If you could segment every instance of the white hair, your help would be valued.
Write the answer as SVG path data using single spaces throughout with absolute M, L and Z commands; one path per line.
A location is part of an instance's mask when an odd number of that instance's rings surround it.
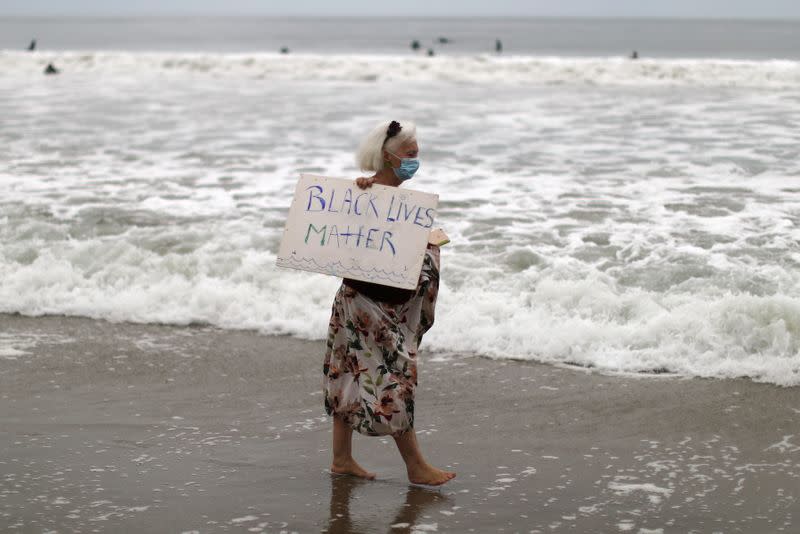
M 365 137 L 358 149 L 356 155 L 356 163 L 362 171 L 379 171 L 384 168 L 383 150 L 384 148 L 391 152 L 396 151 L 399 146 L 408 141 L 412 141 L 416 140 L 416 125 L 410 121 L 398 121 L 401 126 L 401 131 L 386 141 L 387 131 L 392 121 L 384 121 L 375 126 L 371 132 Z

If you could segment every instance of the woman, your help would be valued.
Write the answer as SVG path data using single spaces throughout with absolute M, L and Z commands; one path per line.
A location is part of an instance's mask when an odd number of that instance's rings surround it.
M 409 481 L 417 484 L 440 485 L 453 478 L 455 473 L 437 469 L 426 462 L 419 449 L 414 429 L 414 394 L 417 383 L 417 348 L 424 333 L 432 326 L 439 281 L 439 247 L 428 244 L 417 288 L 409 290 L 345 279 L 334 298 L 323 371 L 324 400 L 326 413 L 334 417 L 332 472 L 374 479 L 375 474 L 364 469 L 353 459 L 351 445 L 353 429 L 370 436 L 392 435 L 406 465 Z M 376 184 L 394 187 L 411 178 L 418 167 L 416 129 L 413 123 L 392 121 L 379 124 L 362 143 L 357 154 L 357 161 L 361 169 L 374 172 L 374 176 L 358 178 L 355 182 L 362 190 Z

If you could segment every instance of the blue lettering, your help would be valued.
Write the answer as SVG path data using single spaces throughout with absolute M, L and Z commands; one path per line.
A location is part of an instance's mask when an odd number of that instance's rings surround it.
M 359 209 L 359 202 L 362 197 L 367 195 L 367 193 L 360 193 L 356 198 L 354 205 L 354 212 L 357 216 L 362 214 L 360 210 Z
M 372 210 L 374 213 L 376 218 L 379 218 L 378 211 L 376 206 L 374 202 L 376 198 L 374 195 L 370 195 L 369 202 L 369 206 Z
M 306 211 L 323 211 L 326 204 L 324 199 L 320 196 L 324 189 L 321 186 L 313 185 L 309 187 L 308 186 L 307 191 L 309 191 L 309 197 Z M 311 210 L 312 199 L 317 199 L 321 206 L 319 210 Z M 312 190 L 313 189 L 317 190 L 317 194 L 316 196 Z
M 415 217 L 414 218 L 414 224 L 424 227 L 425 226 L 421 224 L 421 221 L 420 217 L 422 208 L 421 206 L 417 208 Z
M 341 211 L 344 211 L 345 204 L 348 204 L 347 214 L 351 214 L 352 204 L 352 191 L 349 187 L 345 193 L 345 194 L 344 198 L 342 202 Z
M 427 208 L 426 211 L 426 217 L 427 215 L 429 221 L 428 224 L 423 227 L 427 228 L 431 228 L 433 224 L 434 218 L 434 216 L 430 213 L 435 210 L 433 209 L 435 208 Z
M 361 238 L 365 236 L 362 231 L 363 227 L 359 225 L 357 233 L 351 230 L 349 224 L 346 233 L 341 233 L 338 235 L 345 237 L 345 241 L 346 245 L 349 245 L 349 237 L 356 237 L 356 242 L 354 246 L 359 247 Z
M 338 213 L 338 211 L 333 209 L 334 205 L 335 193 L 335 189 L 331 189 L 331 194 L 328 205 L 328 210 L 329 212 Z
M 345 233 L 341 233 L 340 235 L 344 237 L 345 237 L 345 244 L 348 245 L 349 245 L 349 240 L 350 236 L 355 235 L 351 233 L 350 227 L 348 224 L 347 228 L 347 232 Z
M 405 222 L 409 220 L 410 216 L 413 212 L 413 207 L 409 212 L 408 205 L 406 204 L 401 204 L 403 208 L 404 218 Z
M 386 220 L 388 222 L 393 222 L 397 220 L 396 218 L 392 218 L 392 209 L 394 201 L 394 194 L 391 199 L 389 208 L 388 208 Z
M 393 257 L 396 253 L 395 248 L 390 239 L 392 237 L 392 233 L 388 231 L 384 231 L 381 244 L 379 250 L 382 251 L 386 243 L 391 249 Z

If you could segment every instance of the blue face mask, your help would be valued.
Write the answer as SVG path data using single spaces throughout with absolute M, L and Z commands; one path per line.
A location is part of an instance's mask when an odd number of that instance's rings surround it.
M 396 177 L 402 181 L 408 180 L 415 174 L 419 167 L 419 158 L 403 158 L 393 153 L 389 152 L 391 154 L 397 157 L 402 161 L 398 168 L 393 168 L 393 171 Z

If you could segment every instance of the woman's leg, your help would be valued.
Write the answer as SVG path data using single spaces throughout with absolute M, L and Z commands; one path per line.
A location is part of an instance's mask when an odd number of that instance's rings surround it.
M 352 457 L 352 428 L 343 420 L 338 416 L 334 415 L 333 432 L 333 459 L 330 470 L 334 473 L 341 474 L 349 474 L 364 478 L 371 479 L 375 479 L 375 473 L 368 472 L 359 465 Z
M 439 485 L 449 481 L 456 476 L 455 472 L 444 471 L 434 467 L 427 463 L 423 457 L 417 442 L 415 430 L 412 428 L 399 436 L 394 437 L 396 443 L 402 457 L 406 464 L 408 477 L 410 482 L 420 484 L 435 485 Z

